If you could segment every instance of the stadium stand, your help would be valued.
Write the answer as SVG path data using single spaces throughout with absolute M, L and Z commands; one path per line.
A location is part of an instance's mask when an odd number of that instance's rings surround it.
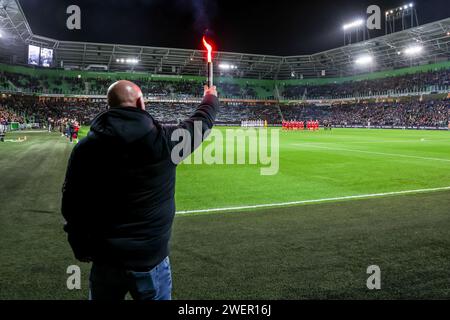
M 230 125 L 237 125 L 246 120 L 265 120 L 271 125 L 279 125 L 284 120 L 317 120 L 339 126 L 372 126 L 448 128 L 449 121 L 450 63 L 444 62 L 389 71 L 343 78 L 322 78 L 299 80 L 271 80 L 218 78 L 217 83 L 221 95 L 222 105 L 217 120 L 217 124 Z M 133 81 L 141 87 L 145 96 L 149 99 L 147 110 L 159 121 L 173 124 L 177 123 L 191 114 L 198 102 L 205 77 L 186 76 L 172 77 L 130 72 L 93 72 L 29 67 L 0 64 L 0 104 L 1 120 L 46 127 L 50 120 L 54 127 L 68 119 L 76 120 L 85 125 L 89 125 L 92 119 L 107 108 L 104 95 L 111 83 L 124 78 Z
M 351 77 L 336 79 L 310 79 L 302 81 L 274 81 L 268 80 L 260 81 L 253 79 L 219 79 L 221 98 L 240 99 L 273 100 L 305 100 L 363 98 L 383 96 L 417 95 L 435 92 L 450 92 L 450 64 L 437 64 L 435 68 L 431 65 L 413 68 L 406 68 L 387 76 L 371 79 L 369 74 L 365 77 L 359 77 L 355 79 Z M 176 98 L 197 97 L 202 90 L 204 78 L 200 77 L 182 77 L 174 79 L 166 78 L 159 79 L 147 74 L 123 73 L 90 73 L 56 70 L 46 70 L 15 66 L 0 65 L 0 91 L 7 92 L 18 92 L 34 94 L 96 95 L 104 95 L 110 84 L 118 79 L 125 78 L 138 84 L 146 96 Z
M 329 122 L 336 126 L 367 126 L 370 122 L 370 126 L 431 127 L 441 128 L 447 127 L 450 119 L 450 99 L 436 99 L 422 102 L 415 99 L 410 101 L 400 102 L 377 102 L 340 104 L 321 106 L 312 104 L 298 105 L 246 105 L 231 103 L 227 103 L 221 106 L 217 121 L 220 124 L 236 125 L 245 120 L 253 119 L 266 120 L 272 125 L 279 125 L 283 119 L 288 120 L 318 120 L 322 122 Z M 56 123 L 65 119 L 74 119 L 87 126 L 95 116 L 107 108 L 106 102 L 100 100 L 86 99 L 42 98 L 27 96 L 12 96 L 1 97 L 0 102 L 0 116 L 10 122 L 31 123 L 38 123 L 45 127 L 50 119 Z M 147 111 L 158 120 L 165 123 L 175 124 L 184 119 L 194 111 L 196 104 L 182 103 L 158 103 L 148 103 Z
M 241 123 L 241 121 L 250 119 L 267 120 L 268 123 L 275 124 L 281 123 L 281 116 L 276 106 L 228 104 L 223 104 L 220 108 L 216 123 L 227 125 L 237 125 Z M 193 113 L 197 106 L 196 104 L 166 103 L 164 104 L 158 103 L 156 104 L 149 104 L 147 107 L 147 111 L 156 119 L 161 122 L 171 124 L 176 124 L 185 119 L 191 114 Z
M 69 74 L 65 75 L 64 72 L 52 72 L 52 70 L 44 70 L 20 67 L 7 68 L 0 66 L 0 91 L 19 92 L 38 94 L 59 94 L 82 95 L 104 95 L 111 83 L 123 77 L 127 77 L 130 75 L 116 74 L 107 75 L 103 76 L 90 74 L 86 76 Z M 130 79 L 141 87 L 144 95 L 148 96 L 180 98 L 185 97 L 198 97 L 200 91 L 202 93 L 203 79 L 194 78 L 167 80 L 157 80 L 148 75 L 144 75 L 137 77 L 134 74 Z M 229 98 L 264 99 L 274 99 L 273 86 L 269 85 L 258 85 L 250 80 L 245 83 L 227 82 L 220 83 L 222 97 Z
M 19 96 L 12 95 L 0 98 L 0 110 L 2 117 L 6 119 L 10 122 L 29 123 L 38 123 L 43 126 L 47 126 L 49 118 L 57 122 L 62 119 L 75 119 L 83 124 L 88 125 L 95 116 L 108 108 L 105 101 L 97 101 L 90 99 L 75 99 L 49 98 L 45 99 L 23 95 Z M 253 119 L 267 120 L 269 123 L 276 124 L 281 123 L 281 117 L 278 108 L 273 106 L 255 105 L 238 105 L 226 104 L 221 107 L 217 121 L 222 124 L 239 124 L 242 120 Z M 147 111 L 156 119 L 162 122 L 170 124 L 175 124 L 189 116 L 196 108 L 198 104 L 178 103 L 161 103 L 157 102 L 147 104 Z
M 40 124 L 42 126 L 47 126 L 49 119 L 56 121 L 63 119 L 75 119 L 84 124 L 89 124 L 92 119 L 99 113 L 106 110 L 106 103 L 102 102 L 97 102 L 89 100 L 75 99 L 68 100 L 62 99 L 48 99 L 44 100 L 37 97 L 22 95 L 24 96 L 16 96 L 13 95 L 0 98 L 0 112 L 5 119 L 9 122 L 30 123 Z
M 299 100 L 304 99 L 334 99 L 358 97 L 365 97 L 406 93 L 427 92 L 446 90 L 450 90 L 450 69 L 444 69 L 444 70 L 421 72 L 394 77 L 390 77 L 373 80 L 351 81 L 340 83 L 335 83 L 320 85 L 286 85 L 283 89 L 283 95 L 286 100 L 295 99 Z
M 375 126 L 408 127 L 428 127 L 443 128 L 447 127 L 450 119 L 450 100 L 446 99 L 441 100 L 398 102 L 387 102 L 361 103 L 341 104 L 329 106 L 317 106 L 313 105 L 295 106 L 280 106 L 285 119 L 291 120 L 318 120 L 322 122 L 330 122 L 336 126 L 369 126 Z

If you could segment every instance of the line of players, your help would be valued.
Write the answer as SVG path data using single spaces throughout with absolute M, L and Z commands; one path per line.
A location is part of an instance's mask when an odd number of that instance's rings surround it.
M 306 129 L 306 130 L 313 131 L 317 131 L 320 129 L 320 125 L 319 121 L 315 120 L 317 121 L 307 121 L 306 123 L 303 121 L 283 121 L 282 124 L 282 129 L 285 130 L 298 130 L 302 131 Z
M 266 120 L 243 120 L 245 121 L 241 121 L 241 127 L 246 128 L 267 128 L 268 126 L 268 121 Z

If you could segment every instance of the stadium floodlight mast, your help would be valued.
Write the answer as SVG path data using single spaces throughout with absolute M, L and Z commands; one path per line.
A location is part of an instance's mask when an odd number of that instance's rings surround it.
M 361 27 L 364 23 L 364 21 L 363 19 L 359 19 L 350 23 L 343 25 L 343 30 L 347 30 Z
M 419 25 L 417 13 L 414 2 L 413 3 L 405 4 L 399 7 L 392 9 L 386 11 L 385 28 L 385 34 L 391 33 L 395 33 L 397 31 L 402 31 L 409 28 L 412 28 Z M 408 24 L 408 17 L 410 18 L 410 22 Z M 396 22 L 401 21 L 398 23 Z
M 395 9 L 388 10 L 386 11 L 386 15 L 391 15 L 395 13 L 396 12 L 410 9 L 414 8 L 414 3 L 410 3 L 401 6 Z
M 365 20 L 360 18 L 349 23 L 345 24 L 341 27 L 344 32 L 344 45 L 347 45 L 347 35 L 349 35 L 349 44 L 353 43 L 352 42 L 352 34 L 355 33 L 356 35 L 356 42 L 360 41 L 359 40 L 359 34 L 361 30 L 363 33 L 363 40 L 365 40 L 365 34 L 364 30 Z

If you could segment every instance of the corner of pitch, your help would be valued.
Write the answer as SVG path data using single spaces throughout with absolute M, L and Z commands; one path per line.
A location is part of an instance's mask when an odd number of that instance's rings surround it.
M 260 174 L 264 176 L 271 176 L 276 175 L 279 171 L 279 152 L 280 148 L 279 133 L 279 129 L 256 128 L 242 129 L 222 129 L 204 130 L 201 122 L 195 122 L 193 130 L 189 130 L 181 128 L 174 131 L 171 138 L 172 142 L 176 144 L 172 150 L 171 158 L 173 163 L 177 164 L 192 165 L 251 165 L 260 166 Z M 193 138 L 191 132 L 193 132 Z

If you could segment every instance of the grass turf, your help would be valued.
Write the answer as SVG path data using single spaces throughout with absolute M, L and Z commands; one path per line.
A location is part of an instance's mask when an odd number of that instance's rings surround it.
M 450 260 L 450 191 L 432 193 L 312 205 L 237 213 L 178 216 L 175 222 L 171 254 L 174 276 L 174 297 L 179 299 L 238 298 L 363 298 L 449 298 Z M 278 176 L 260 177 L 258 166 L 183 165 L 179 167 L 177 186 L 177 210 L 188 210 L 313 199 L 450 186 L 450 140 L 447 132 L 376 130 L 336 130 L 332 133 L 281 132 L 280 169 Z M 29 135 L 26 142 L 0 144 L 1 205 L 0 210 L 0 299 L 81 299 L 86 297 L 88 266 L 83 264 L 83 291 L 69 291 L 65 287 L 67 266 L 77 263 L 73 258 L 61 228 L 63 222 L 59 213 L 60 191 L 71 146 L 56 134 L 34 134 L 9 135 L 8 139 Z M 371 263 L 380 265 L 382 272 L 382 290 L 375 292 L 365 289 L 366 269 Z
M 178 171 L 177 202 L 179 210 L 189 210 L 283 202 L 328 198 L 366 194 L 450 186 L 450 137 L 448 132 L 376 130 L 336 130 L 332 132 L 282 132 L 280 136 L 280 169 L 278 174 L 273 176 L 260 176 L 260 166 L 248 165 L 221 166 L 189 165 L 181 166 Z

